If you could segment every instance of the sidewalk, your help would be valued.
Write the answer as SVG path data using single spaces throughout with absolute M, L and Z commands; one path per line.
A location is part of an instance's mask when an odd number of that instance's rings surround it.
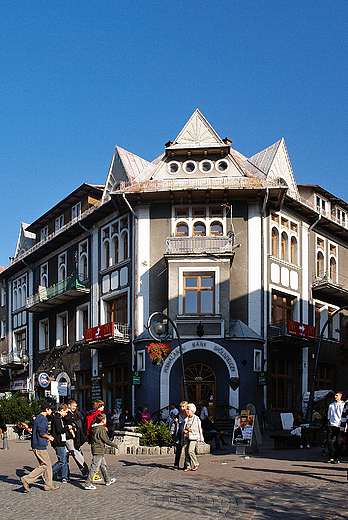
M 58 491 L 44 493 L 41 479 L 31 487 L 30 493 L 23 493 L 19 478 L 36 466 L 36 459 L 30 449 L 30 441 L 9 441 L 9 450 L 0 450 L 0 507 L 2 520 L 10 520 L 24 516 L 28 520 L 54 520 L 126 519 L 177 520 L 187 518 L 191 520 L 206 519 L 280 519 L 284 520 L 320 519 L 327 520 L 348 518 L 348 510 L 345 499 L 348 488 L 347 473 L 347 463 L 337 465 L 325 464 L 320 448 L 285 450 L 274 450 L 272 442 L 265 438 L 265 444 L 260 447 L 260 453 L 235 456 L 233 448 L 227 447 L 225 451 L 217 451 L 199 457 L 200 467 L 197 472 L 172 471 L 173 456 L 157 456 L 105 455 L 110 469 L 110 475 L 116 477 L 116 483 L 109 487 L 98 485 L 96 491 L 85 491 L 76 464 L 71 460 L 72 483 L 61 485 Z M 87 444 L 83 450 L 88 465 L 91 459 Z M 52 462 L 56 460 L 54 450 L 48 448 Z

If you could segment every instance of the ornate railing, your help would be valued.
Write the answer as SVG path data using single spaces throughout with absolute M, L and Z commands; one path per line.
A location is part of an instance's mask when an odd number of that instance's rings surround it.
M 166 251 L 168 254 L 179 253 L 231 253 L 233 248 L 234 238 L 225 236 L 195 236 L 191 237 L 168 237 L 167 240 Z
M 89 280 L 80 281 L 80 277 L 74 273 L 62 281 L 61 281 L 49 287 L 40 287 L 37 293 L 31 296 L 26 299 L 26 308 L 29 308 L 39 303 L 50 299 L 64 293 L 69 290 L 73 289 L 82 290 L 88 289 L 89 284 Z

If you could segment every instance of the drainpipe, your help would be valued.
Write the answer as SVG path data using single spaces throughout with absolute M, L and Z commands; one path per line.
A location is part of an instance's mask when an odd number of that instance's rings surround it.
M 124 193 L 122 193 L 122 196 L 128 207 L 133 215 L 136 219 L 138 218 L 134 210 L 127 199 Z
M 79 226 L 86 232 L 91 235 L 92 235 L 91 231 L 86 228 L 79 220 L 78 222 Z
M 319 214 L 318 217 L 318 219 L 310 226 L 308 231 L 310 231 L 318 224 L 321 219 L 321 214 Z
M 264 269 L 265 259 L 265 244 L 264 231 L 265 217 L 267 204 L 269 197 L 269 189 L 267 186 L 262 206 L 261 217 L 261 250 L 262 254 L 261 265 L 261 279 L 262 283 L 261 288 L 261 334 L 264 339 L 266 335 L 265 332 L 265 298 L 264 279 L 264 275 L 265 267 Z M 268 348 L 267 341 L 263 345 L 264 357 L 262 369 L 264 370 L 267 362 L 268 355 L 267 346 Z M 265 409 L 267 409 L 267 388 L 265 385 L 263 388 L 263 400 Z

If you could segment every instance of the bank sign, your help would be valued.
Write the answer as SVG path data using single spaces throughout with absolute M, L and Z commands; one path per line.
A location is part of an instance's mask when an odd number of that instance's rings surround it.
M 109 322 L 109 323 L 88 329 L 85 330 L 85 341 L 88 342 L 104 339 L 113 336 L 113 322 Z
M 316 331 L 315 327 L 290 320 L 288 320 L 287 323 L 287 334 L 304 338 L 306 339 L 315 340 L 316 336 Z

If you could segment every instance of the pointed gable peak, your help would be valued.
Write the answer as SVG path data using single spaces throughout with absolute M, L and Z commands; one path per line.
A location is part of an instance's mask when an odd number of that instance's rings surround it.
M 220 147 L 225 147 L 226 145 L 198 109 L 197 108 L 175 140 L 174 143 L 169 146 L 170 149 L 190 149 Z

